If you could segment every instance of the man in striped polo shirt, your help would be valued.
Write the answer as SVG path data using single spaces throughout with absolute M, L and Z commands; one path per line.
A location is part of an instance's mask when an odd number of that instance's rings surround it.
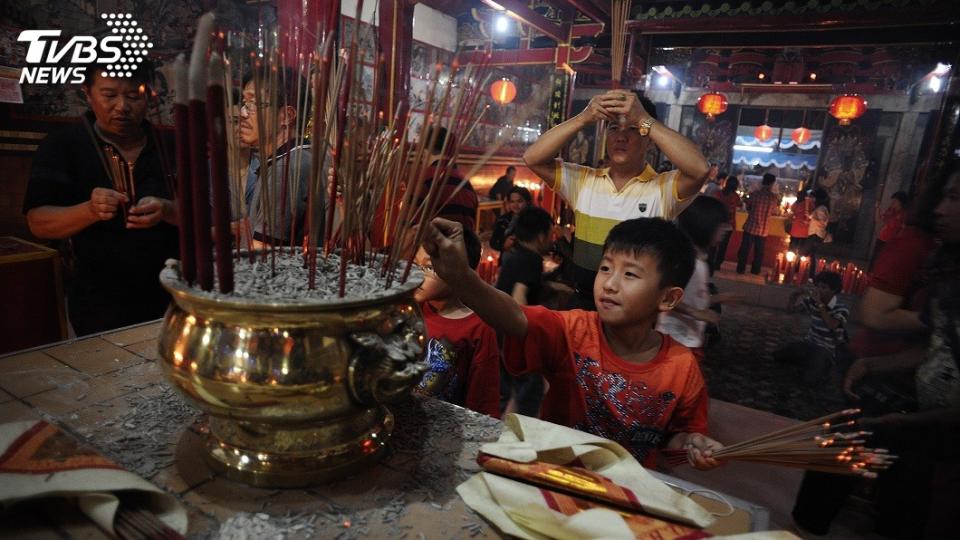
M 576 229 L 573 258 L 578 292 L 571 307 L 593 309 L 593 283 L 601 257 L 602 247 L 608 232 L 621 221 L 642 217 L 660 217 L 672 220 L 688 205 L 700 190 L 707 176 L 709 165 L 695 143 L 657 121 L 655 107 L 648 99 L 628 90 L 613 90 L 593 98 L 581 113 L 551 129 L 540 137 L 523 155 L 526 164 L 554 190 L 560 194 L 575 211 Z M 563 161 L 555 157 L 578 132 L 601 120 L 607 120 L 606 147 L 609 167 L 593 168 Z M 658 174 L 645 160 L 646 152 L 651 140 L 678 169 Z

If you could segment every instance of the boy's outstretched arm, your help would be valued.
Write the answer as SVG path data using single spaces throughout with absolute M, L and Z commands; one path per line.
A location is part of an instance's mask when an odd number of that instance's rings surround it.
M 527 333 L 527 319 L 521 308 L 513 298 L 481 280 L 478 274 L 470 268 L 467 260 L 461 224 L 440 218 L 436 218 L 428 225 L 422 245 L 431 258 L 434 270 L 450 287 L 453 293 L 485 322 L 498 332 L 515 337 L 524 337 Z

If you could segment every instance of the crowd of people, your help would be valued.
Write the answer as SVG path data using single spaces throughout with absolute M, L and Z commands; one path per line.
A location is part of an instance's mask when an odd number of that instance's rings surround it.
M 505 202 L 488 242 L 500 255 L 497 283 L 489 285 L 476 274 L 483 248 L 476 222 L 477 193 L 452 170 L 443 187 L 451 193 L 438 219 L 421 223 L 428 231 L 414 258 L 426 276 L 415 294 L 426 325 L 428 373 L 418 391 L 494 416 L 513 410 L 596 434 L 620 443 L 645 465 L 654 467 L 657 449 L 686 449 L 689 464 L 704 470 L 720 465 L 712 454 L 723 445 L 707 435 L 708 392 L 700 365 L 707 360 L 707 331 L 722 318 L 717 307 L 738 297 L 712 290 L 711 277 L 724 261 L 740 209 L 747 210 L 735 271 L 760 274 L 770 217 L 779 210 L 774 174 L 764 174 L 760 188 L 741 201 L 737 176 L 717 173 L 693 142 L 657 120 L 654 104 L 635 92 L 614 89 L 592 98 L 584 110 L 543 134 L 523 155 L 526 166 L 565 201 L 576 219 L 571 229 L 556 230 L 552 215 L 535 205 L 528 190 L 511 185 L 517 169 L 510 167 L 491 193 Z M 803 311 L 811 318 L 808 335 L 776 352 L 777 360 L 806 366 L 805 381 L 815 382 L 830 369 L 846 369 L 846 393 L 869 413 L 864 424 L 897 453 L 908 472 L 896 468 L 881 476 L 893 487 L 881 493 L 903 506 L 888 515 L 900 535 L 908 524 L 940 527 L 944 515 L 922 512 L 936 496 L 925 483 L 944 470 L 956 475 L 958 411 L 960 407 L 960 257 L 960 175 L 954 162 L 946 179 L 930 182 L 912 202 L 905 193 L 894 193 L 889 208 L 877 216 L 880 224 L 870 283 L 861 304 L 861 329 L 848 340 L 850 310 L 839 297 L 840 275 L 823 271 L 791 297 L 789 309 Z M 160 317 L 168 300 L 156 281 L 164 260 L 177 255 L 177 215 L 156 132 L 145 119 L 146 101 L 138 76 L 124 80 L 93 74 L 83 88 L 91 109 L 81 124 L 46 139 L 36 155 L 24 207 L 31 230 L 39 238 L 72 239 L 77 273 L 68 294 L 71 323 L 80 335 Z M 251 151 L 240 221 L 281 223 L 278 237 L 254 228 L 253 240 L 264 243 L 297 241 L 302 234 L 310 147 L 294 145 L 293 127 L 302 111 L 263 102 L 246 83 L 239 115 L 241 140 Z M 791 247 L 813 258 L 829 239 L 829 199 L 822 189 L 801 193 L 792 213 Z M 851 485 L 808 473 L 793 514 L 801 527 L 823 533 Z M 271 166 L 304 171 L 294 182 L 298 203 L 267 220 L 257 218 Z M 584 130 L 604 121 L 607 154 L 602 168 L 556 158 Z M 564 304 L 547 309 L 543 257 L 554 248 L 566 254 L 572 291 Z M 104 146 L 114 149 L 135 174 L 137 199 L 112 189 L 99 157 Z M 648 145 L 655 144 L 673 167 L 658 173 L 646 160 Z M 268 141 L 258 129 L 257 115 L 268 115 L 280 131 Z M 445 130 L 437 136 L 433 159 L 443 160 Z M 916 488 L 928 495 L 903 502 Z

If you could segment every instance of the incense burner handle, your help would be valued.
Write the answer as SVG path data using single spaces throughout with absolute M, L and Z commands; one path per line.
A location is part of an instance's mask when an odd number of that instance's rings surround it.
M 381 332 L 367 331 L 350 333 L 349 338 L 354 350 L 350 359 L 348 371 L 348 380 L 350 392 L 353 398 L 359 402 L 368 405 L 388 403 L 408 394 L 420 381 L 428 367 L 422 358 L 423 325 L 418 317 L 405 318 L 399 316 L 394 318 L 381 328 Z

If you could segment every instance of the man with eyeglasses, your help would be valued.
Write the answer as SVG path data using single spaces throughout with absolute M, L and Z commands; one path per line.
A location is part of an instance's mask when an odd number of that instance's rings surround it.
M 170 299 L 159 283 L 158 277 L 166 259 L 178 257 L 177 217 L 164 149 L 172 149 L 172 144 L 161 145 L 156 132 L 146 118 L 149 68 L 144 63 L 128 78 L 109 77 L 102 66 L 90 68 L 81 87 L 89 108 L 79 122 L 52 133 L 41 143 L 34 157 L 23 206 L 30 230 L 37 238 L 67 240 L 72 251 L 66 283 L 70 322 L 77 335 L 85 335 L 162 317 Z
M 699 192 L 708 174 L 709 164 L 695 143 L 656 120 L 656 108 L 650 100 L 632 91 L 613 90 L 594 97 L 582 112 L 548 131 L 526 150 L 523 157 L 529 168 L 565 199 L 575 212 L 576 233 L 573 257 L 578 294 L 573 297 L 571 307 L 593 309 L 593 283 L 600 260 L 604 241 L 610 229 L 622 221 L 642 217 L 660 217 L 672 220 L 685 209 Z M 593 168 L 563 161 L 556 157 L 563 147 L 580 131 L 601 120 L 607 121 L 606 140 L 607 168 Z M 646 162 L 646 151 L 652 141 L 677 168 L 659 174 Z
M 307 85 L 293 69 L 285 68 L 280 74 L 274 104 L 266 100 L 267 89 L 264 81 L 255 81 L 250 74 L 243 79 L 242 100 L 239 112 L 239 139 L 241 144 L 251 150 L 243 197 L 244 204 L 239 215 L 234 215 L 234 219 L 248 218 L 255 248 L 265 245 L 300 245 L 305 233 L 306 214 L 312 158 L 310 146 L 297 131 L 306 127 L 302 117 L 309 114 L 311 104 Z M 318 191 L 321 207 L 325 207 L 326 185 Z M 298 93 L 298 84 L 302 90 Z

